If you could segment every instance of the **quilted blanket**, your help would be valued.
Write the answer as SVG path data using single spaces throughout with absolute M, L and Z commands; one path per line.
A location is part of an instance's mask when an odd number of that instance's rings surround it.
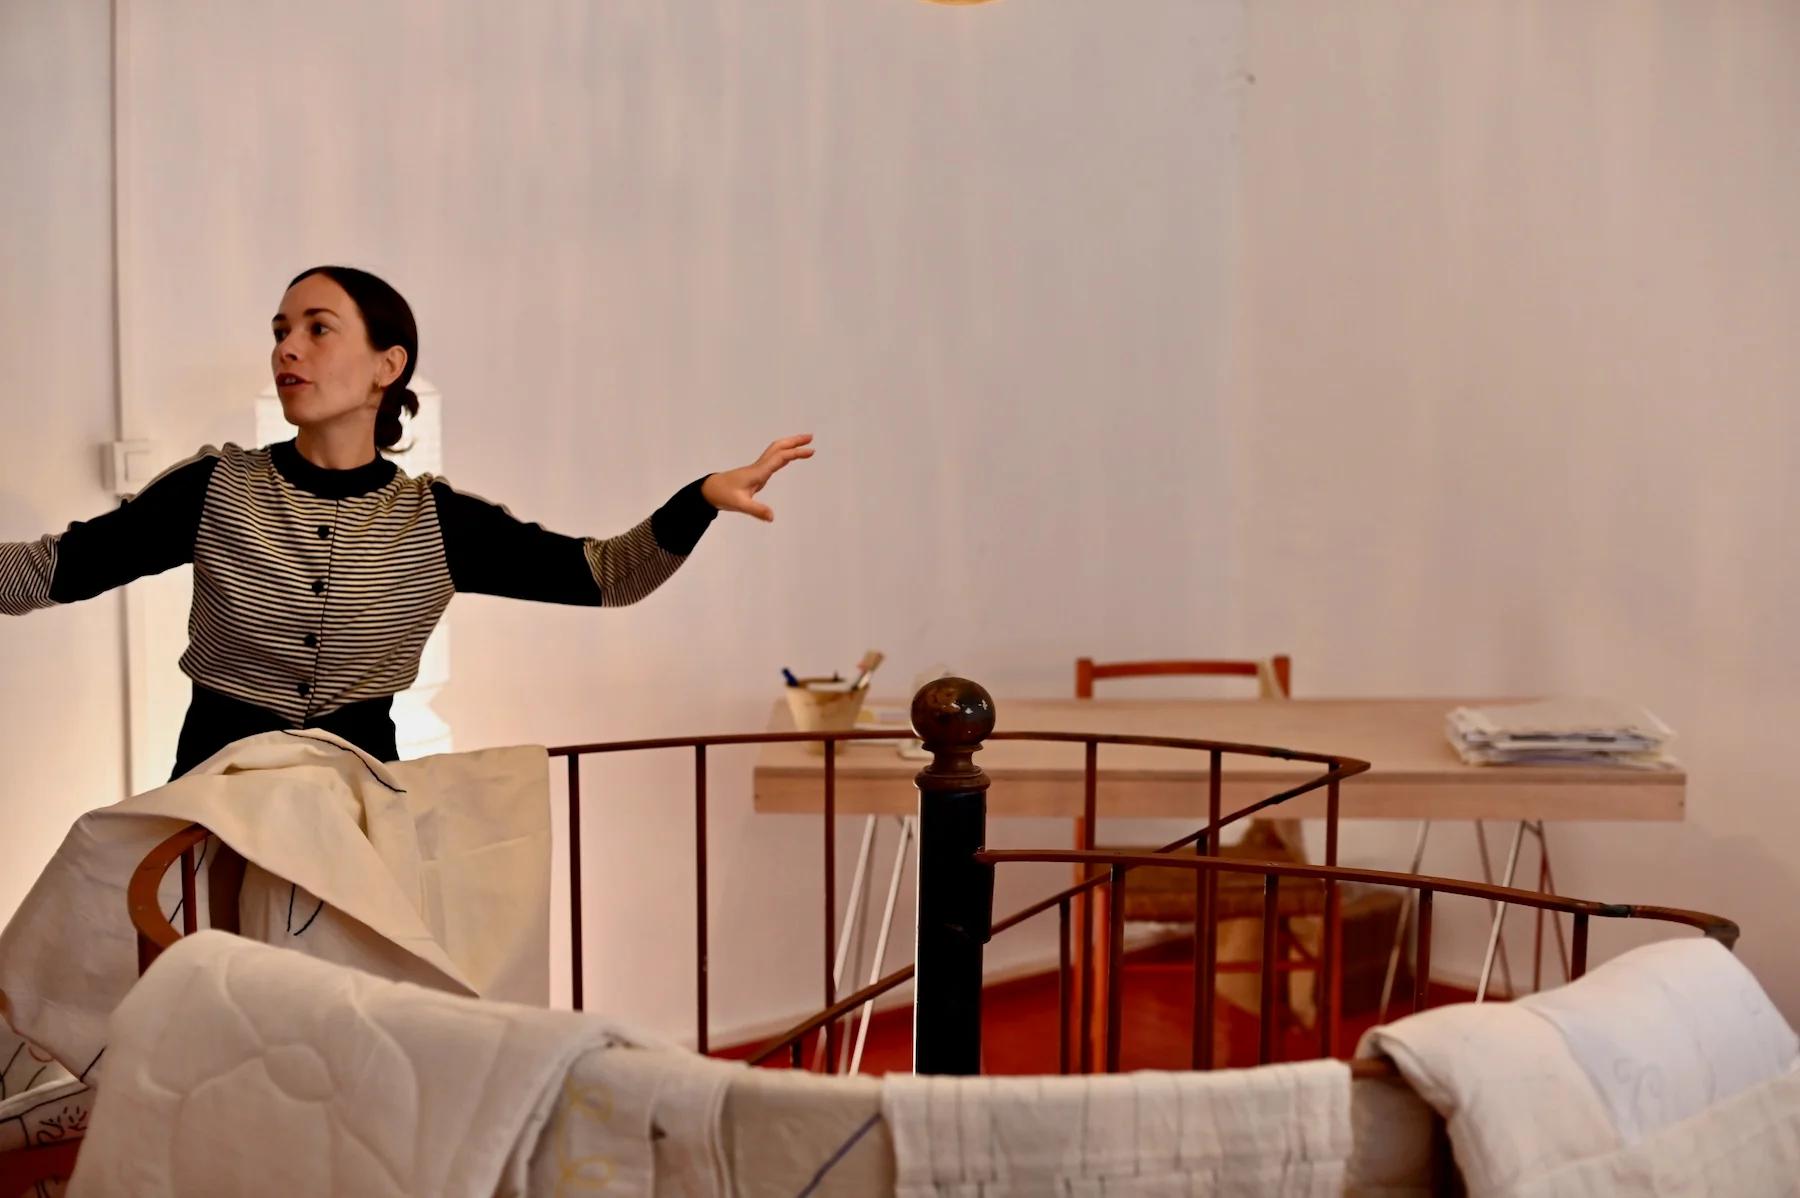
M 201 931 L 163 954 L 113 1016 L 107 1070 L 69 1195 L 185 1196 L 279 1194 L 285 1198 L 422 1195 L 468 1198 L 525 1193 L 534 1148 L 553 1122 L 572 1062 L 595 1051 L 620 1065 L 590 1078 L 579 1147 L 586 1182 L 603 1181 L 606 1192 L 650 1194 L 654 1170 L 653 1113 L 659 1074 L 642 1066 L 645 1059 L 686 1059 L 679 1050 L 641 1051 L 648 1042 L 597 1016 L 459 997 L 370 975 L 219 932 Z
M 136 940 L 126 911 L 125 888 L 136 865 L 156 843 L 191 822 L 200 822 L 247 860 L 240 921 L 245 935 L 391 978 L 458 993 L 541 1004 L 548 999 L 548 768 L 542 748 L 503 748 L 384 765 L 326 732 L 269 733 L 236 742 L 184 778 L 80 817 L 0 937 L 0 1012 L 15 1030 L 91 1083 L 101 1074 L 108 1016 L 137 978 Z M 172 869 L 165 885 L 164 911 L 174 911 L 180 892 Z

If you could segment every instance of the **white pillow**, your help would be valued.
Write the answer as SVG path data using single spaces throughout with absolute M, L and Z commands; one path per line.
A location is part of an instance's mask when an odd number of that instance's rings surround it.
M 1608 961 L 1574 984 L 1523 998 L 1517 1003 L 1548 1020 L 1560 1032 L 1573 1058 L 1595 1086 L 1626 1143 L 1697 1114 L 1730 1097 L 1788 1071 L 1800 1055 L 1800 1041 L 1742 962 L 1721 944 L 1704 938 L 1653 943 Z
M 1471 1195 L 1546 1195 L 1683 1194 L 1727 1196 L 1800 1193 L 1800 1041 L 1741 962 L 1714 941 L 1687 939 L 1653 944 L 1622 955 L 1572 984 L 1512 1003 L 1462 1004 L 1439 1008 L 1369 1032 L 1358 1055 L 1389 1055 L 1424 1099 L 1446 1119 L 1455 1157 Z

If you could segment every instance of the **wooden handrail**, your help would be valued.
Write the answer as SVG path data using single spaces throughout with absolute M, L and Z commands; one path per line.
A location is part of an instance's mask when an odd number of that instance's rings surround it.
M 1610 918 L 1641 918 L 1685 924 L 1732 948 L 1742 931 L 1734 921 L 1703 912 L 1650 905 L 1607 903 L 1503 886 L 1433 876 L 1356 868 L 1169 853 L 1116 853 L 1076 850 L 989 850 L 978 853 L 975 860 L 989 864 L 1027 862 L 1226 872 L 1377 885 L 1454 894 L 1563 913 Z
M 206 828 L 198 824 L 192 824 L 178 831 L 156 845 L 134 870 L 127 887 L 127 903 L 131 922 L 137 933 L 140 975 L 166 949 L 171 947 L 182 937 L 161 909 L 159 894 L 162 880 L 170 865 L 207 839 L 210 834 Z

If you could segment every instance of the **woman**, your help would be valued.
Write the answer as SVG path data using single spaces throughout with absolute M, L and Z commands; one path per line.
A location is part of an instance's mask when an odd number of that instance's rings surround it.
M 401 435 L 401 412 L 416 413 L 419 403 L 408 387 L 417 359 L 417 329 L 407 302 L 383 280 L 358 269 L 324 265 L 304 272 L 290 283 L 273 322 L 272 372 L 294 440 L 258 449 L 208 447 L 164 472 L 114 511 L 33 542 L 0 545 L 0 612 L 15 614 L 78 600 L 187 562 L 195 566 L 189 647 L 179 663 L 194 685 L 173 771 L 177 777 L 236 739 L 280 728 L 322 727 L 388 762 L 397 757 L 390 701 L 414 681 L 425 641 L 456 591 L 562 603 L 619 606 L 641 600 L 675 572 L 720 509 L 773 519 L 756 496 L 776 470 L 813 453 L 807 434 L 777 440 L 751 465 L 697 479 L 628 533 L 604 540 L 557 535 L 429 475 L 411 479 L 382 456 Z

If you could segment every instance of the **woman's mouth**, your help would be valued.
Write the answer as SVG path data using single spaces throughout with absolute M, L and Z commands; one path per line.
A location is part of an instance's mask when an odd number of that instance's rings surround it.
M 309 380 L 290 372 L 284 372 L 276 375 L 275 382 L 278 391 L 287 391 L 308 385 Z

